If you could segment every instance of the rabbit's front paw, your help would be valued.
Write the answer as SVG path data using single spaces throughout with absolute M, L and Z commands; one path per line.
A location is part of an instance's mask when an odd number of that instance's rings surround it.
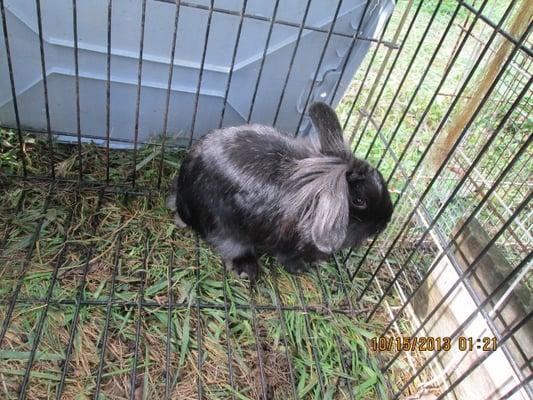
M 187 225 L 181 218 L 177 212 L 175 212 L 174 218 L 174 222 L 177 227 L 180 228 L 186 228 L 187 226 Z
M 283 266 L 286 271 L 292 274 L 303 274 L 306 270 L 306 265 L 302 258 L 296 257 L 292 257 L 288 256 L 278 255 L 277 259 L 279 263 Z
M 256 256 L 251 254 L 249 255 L 245 255 L 235 258 L 231 261 L 231 265 L 232 269 L 237 276 L 244 279 L 248 278 L 252 281 L 256 280 L 261 268 L 260 269 L 260 264 Z

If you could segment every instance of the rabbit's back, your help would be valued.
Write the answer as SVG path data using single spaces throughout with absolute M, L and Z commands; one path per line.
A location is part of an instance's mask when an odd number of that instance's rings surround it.
M 286 195 L 286 186 L 298 161 L 307 158 L 318 155 L 312 144 L 303 139 L 296 139 L 285 136 L 272 128 L 258 125 L 249 125 L 240 127 L 215 130 L 196 143 L 183 163 L 178 182 L 178 212 L 185 222 L 207 239 L 218 236 L 240 236 L 240 240 L 249 242 L 254 246 L 268 250 L 293 247 L 298 240 L 297 234 L 294 228 L 296 221 L 287 221 L 282 208 L 283 199 Z

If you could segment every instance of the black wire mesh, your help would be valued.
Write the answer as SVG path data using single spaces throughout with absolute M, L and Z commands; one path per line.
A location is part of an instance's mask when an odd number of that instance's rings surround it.
M 488 360 L 498 357 L 510 379 L 484 398 L 532 398 L 531 343 L 523 338 L 531 334 L 531 303 L 521 302 L 520 293 L 531 293 L 531 60 L 531 16 L 518 23 L 526 8 L 523 1 L 402 1 L 376 38 L 361 37 L 360 27 L 372 3 L 367 1 L 352 36 L 335 31 L 343 0 L 334 3 L 333 21 L 327 29 L 310 26 L 307 20 L 313 0 L 306 1 L 300 24 L 282 20 L 276 15 L 281 1 L 275 0 L 270 17 L 247 13 L 248 0 L 235 12 L 217 7 L 214 0 L 201 4 L 175 0 L 174 27 L 169 51 L 170 63 L 162 117 L 164 129 L 160 143 L 142 143 L 139 134 L 147 5 L 141 0 L 141 11 L 133 151 L 126 154 L 127 172 L 119 171 L 120 156 L 111 147 L 112 12 L 114 0 L 107 0 L 106 90 L 106 128 L 103 152 L 90 159 L 80 116 L 79 0 L 72 0 L 73 57 L 75 73 L 76 153 L 66 158 L 50 115 L 48 78 L 42 21 L 45 4 L 35 0 L 45 111 L 45 165 L 36 164 L 28 152 L 27 132 L 21 124 L 15 68 L 11 55 L 9 26 L 4 0 L 0 1 L 6 64 L 16 126 L 14 145 L 18 167 L 1 176 L 7 212 L 2 218 L 0 249 L 2 263 L 0 353 L 12 371 L 0 367 L 0 378 L 6 398 L 75 398 L 74 380 L 90 381 L 86 396 L 101 398 L 281 398 L 414 398 L 428 390 L 439 398 L 463 398 Z M 286 276 L 268 259 L 269 272 L 254 287 L 234 279 L 219 261 L 218 272 L 204 272 L 214 256 L 196 235 L 163 229 L 161 199 L 174 166 L 168 156 L 177 152 L 167 132 L 174 64 L 182 11 L 186 6 L 206 13 L 206 24 L 198 29 L 204 37 L 188 146 L 192 145 L 214 13 L 231 14 L 239 19 L 219 123 L 222 127 L 245 19 L 269 23 L 247 119 L 253 122 L 255 101 L 275 26 L 292 27 L 297 37 L 285 75 L 279 77 L 283 90 L 280 99 L 273 99 L 276 125 L 302 35 L 311 30 L 326 37 L 303 109 L 310 104 L 331 37 L 340 36 L 349 41 L 348 55 L 359 40 L 373 45 L 338 109 L 354 151 L 381 168 L 395 197 L 396 216 L 388 229 L 365 246 L 336 255 L 329 267 L 314 268 L 305 276 Z M 365 339 L 359 348 L 348 340 L 358 325 L 373 330 L 366 338 L 401 339 L 443 335 L 457 348 L 461 337 L 496 337 L 497 350 L 482 352 L 471 349 L 472 358 L 451 358 L 441 351 L 389 347 L 388 351 L 366 353 Z M 461 292 L 471 301 L 454 324 L 436 332 L 436 318 L 443 315 Z M 483 266 L 496 250 L 508 266 L 495 283 L 479 282 Z M 469 258 L 460 254 L 466 251 L 460 242 L 475 222 L 489 237 Z M 418 305 L 443 268 L 451 280 L 422 314 Z M 328 101 L 333 102 L 348 64 L 348 56 L 339 68 L 340 77 Z M 377 367 L 384 378 L 358 369 L 359 362 Z M 522 304 L 511 322 L 505 308 L 513 301 Z M 37 316 L 21 325 L 19 318 L 30 310 L 38 310 Z M 459 127 L 443 149 L 442 139 L 455 125 Z M 41 251 L 47 243 L 54 246 L 49 258 Z M 153 172 L 143 175 L 143 166 L 153 162 Z M 481 334 L 470 327 L 474 323 L 486 326 Z M 90 361 L 80 362 L 80 354 L 92 354 Z M 56 327 L 55 347 L 48 344 Z M 27 284 L 38 281 L 42 291 Z M 331 352 L 333 363 L 323 363 Z M 251 365 L 241 365 L 242 354 Z M 63 313 L 70 319 L 57 322 Z M 122 368 L 109 369 L 117 361 Z

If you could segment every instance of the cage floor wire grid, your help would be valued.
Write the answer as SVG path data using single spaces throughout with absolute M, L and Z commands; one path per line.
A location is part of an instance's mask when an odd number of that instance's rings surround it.
M 45 101 L 46 130 L 31 133 L 21 125 L 17 98 L 16 61 L 10 58 L 10 33 L 4 0 L 0 0 L 5 60 L 1 72 L 8 75 L 17 127 L 1 130 L 0 263 L 0 392 L 3 398 L 263 398 L 367 399 L 374 398 L 524 399 L 532 397 L 531 198 L 533 164 L 531 142 L 531 31 L 532 11 L 527 1 L 400 1 L 378 38 L 349 37 L 351 50 L 357 41 L 371 41 L 370 51 L 337 109 L 355 153 L 378 167 L 388 181 L 396 205 L 394 219 L 386 231 L 361 248 L 335 255 L 332 261 L 298 276 L 289 275 L 268 258 L 263 259 L 265 271 L 255 286 L 234 277 L 211 250 L 190 231 L 176 229 L 161 199 L 184 154 L 167 135 L 152 143 L 138 142 L 144 38 L 146 0 L 139 2 L 142 12 L 133 150 L 112 149 L 109 129 L 104 147 L 86 143 L 80 119 L 80 86 L 76 79 L 77 143 L 70 145 L 56 141 L 53 121 Z M 202 4 L 177 1 L 173 40 L 169 53 L 173 60 L 181 8 L 194 7 L 210 16 L 223 11 L 212 1 Z M 41 23 L 46 2 L 36 0 L 44 99 L 48 98 L 46 61 Z M 78 79 L 78 1 L 72 0 L 73 58 Z M 107 118 L 109 122 L 111 13 L 115 0 L 108 1 Z M 245 18 L 261 18 L 274 26 L 280 21 L 247 13 L 245 0 L 241 5 L 239 32 Z M 314 27 L 306 25 L 307 10 L 293 27 L 299 38 Z M 166 130 L 173 69 L 169 70 L 166 105 L 160 112 Z M 324 31 L 322 58 L 335 31 L 335 21 Z M 204 62 L 212 26 L 207 22 L 204 33 Z M 415 337 L 434 343 L 422 348 Z M 202 82 L 201 71 L 197 81 L 197 102 Z M 279 78 L 286 86 L 292 71 Z M 321 60 L 313 76 L 313 86 L 319 75 Z M 342 2 L 333 5 L 336 16 Z
M 105 193 L 99 190 L 79 193 L 76 188 L 66 187 L 59 192 L 55 186 L 38 186 L 33 189 L 15 187 L 9 190 L 12 206 L 20 208 L 26 222 L 16 224 L 4 242 L 3 262 L 7 265 L 20 260 L 19 268 L 4 268 L 2 277 L 3 318 L 11 317 L 9 329 L 1 331 L 6 348 L 17 348 L 1 373 L 12 375 L 5 381 L 9 395 L 26 390 L 29 398 L 62 391 L 67 398 L 83 393 L 113 397 L 130 396 L 137 398 L 144 389 L 149 397 L 166 394 L 176 398 L 205 397 L 231 397 L 233 392 L 251 398 L 278 397 L 317 389 L 316 374 L 320 367 L 323 390 L 348 392 L 353 380 L 367 383 L 357 393 L 371 389 L 377 378 L 376 370 L 357 370 L 359 377 L 344 372 L 354 360 L 344 359 L 344 352 L 355 352 L 362 361 L 367 357 L 364 323 L 354 325 L 352 320 L 360 314 L 346 304 L 345 291 L 350 291 L 337 268 L 315 270 L 316 274 L 296 279 L 275 268 L 253 291 L 245 282 L 226 273 L 218 258 L 190 232 L 177 232 L 167 211 L 158 202 L 147 197 Z M 15 246 L 29 233 L 32 241 L 13 254 Z M 28 362 L 33 363 L 30 374 L 18 376 L 10 374 L 24 369 Z M 295 373 L 309 375 L 295 388 Z M 11 310 L 8 305 L 15 294 L 18 300 Z M 320 360 L 331 357 L 329 364 Z

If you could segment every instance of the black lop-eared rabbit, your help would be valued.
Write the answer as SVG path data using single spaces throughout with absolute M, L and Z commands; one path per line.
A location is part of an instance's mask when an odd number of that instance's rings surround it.
M 260 269 L 258 253 L 265 252 L 273 255 L 290 272 L 303 272 L 306 263 L 323 260 L 339 249 L 358 245 L 366 238 L 382 231 L 390 220 L 393 210 L 391 199 L 382 175 L 365 161 L 354 157 L 343 139 L 343 132 L 334 110 L 324 103 L 314 103 L 308 111 L 317 133 L 301 138 L 289 137 L 270 127 L 259 125 L 249 125 L 214 130 L 196 143 L 184 159 L 178 177 L 174 180 L 167 206 L 176 211 L 176 224 L 181 227 L 190 226 L 220 253 L 224 260 L 239 276 L 255 279 Z

